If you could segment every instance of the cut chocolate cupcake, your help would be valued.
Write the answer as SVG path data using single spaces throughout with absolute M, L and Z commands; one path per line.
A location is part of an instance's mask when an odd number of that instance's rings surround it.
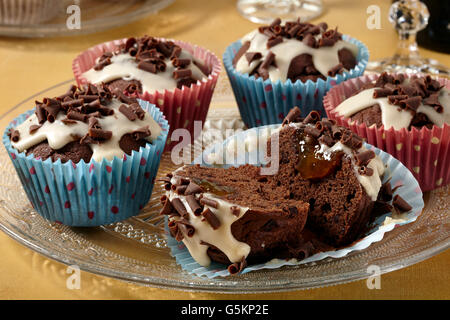
M 279 162 L 279 171 L 273 175 L 262 175 L 261 167 L 250 165 L 227 168 L 202 167 L 197 165 L 185 166 L 172 173 L 165 179 L 166 195 L 161 199 L 164 205 L 161 213 L 167 215 L 171 235 L 185 244 L 194 259 L 203 266 L 208 266 L 211 260 L 230 264 L 230 271 L 237 271 L 246 263 L 262 262 L 277 258 L 301 260 L 315 253 L 345 246 L 361 237 L 376 214 L 386 213 L 391 207 L 385 202 L 391 199 L 384 191 L 380 178 L 384 172 L 384 165 L 372 150 L 367 150 L 358 136 L 326 119 L 320 120 L 315 112 L 304 119 L 299 119 L 300 111 L 295 107 L 288 116 L 279 131 L 269 139 L 279 139 L 279 150 L 271 150 L 271 140 L 267 144 L 269 153 Z

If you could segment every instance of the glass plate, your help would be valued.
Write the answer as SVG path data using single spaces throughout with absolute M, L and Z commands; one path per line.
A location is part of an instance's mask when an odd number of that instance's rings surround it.
M 134 21 L 149 15 L 154 14 L 171 4 L 174 0 L 84 0 L 71 1 L 63 0 L 57 0 L 58 6 L 53 8 L 52 15 L 49 20 L 41 23 L 16 25 L 12 24 L 4 24 L 0 23 L 0 35 L 19 37 L 35 37 L 64 36 L 85 34 L 102 31 L 113 27 L 117 27 Z M 76 4 L 80 7 L 81 29 L 69 29 L 67 26 L 67 19 L 69 19 L 73 11 L 66 12 L 68 6 Z
M 26 246 L 48 257 L 69 265 L 77 265 L 83 270 L 98 274 L 149 286 L 190 291 L 205 291 L 223 293 L 249 293 L 283 291 L 320 287 L 363 279 L 371 275 L 367 272 L 369 265 L 377 265 L 383 273 L 400 269 L 421 261 L 437 254 L 450 246 L 450 216 L 447 211 L 450 206 L 450 185 L 425 194 L 425 209 L 416 222 L 397 228 L 390 232 L 379 242 L 373 244 L 365 250 L 352 253 L 344 258 L 336 259 L 330 258 L 318 262 L 272 270 L 262 270 L 241 275 L 210 279 L 191 275 L 181 269 L 170 254 L 163 232 L 163 217 L 159 216 L 160 203 L 159 198 L 163 191 L 162 183 L 157 183 L 150 201 L 138 216 L 119 223 L 95 228 L 71 228 L 44 220 L 32 208 L 21 186 L 5 149 L 0 147 L 0 228 L 10 236 Z M 218 128 L 222 129 L 243 127 L 226 77 L 220 78 L 204 130 L 207 146 L 210 128 Z M 72 80 L 68 80 L 36 94 L 17 105 L 0 117 L 7 121 L 33 107 L 34 100 L 46 96 L 55 96 L 65 91 Z M 171 161 L 170 154 L 164 154 L 161 162 L 158 178 L 177 168 Z M 199 152 L 203 149 L 198 139 L 194 145 L 194 151 Z

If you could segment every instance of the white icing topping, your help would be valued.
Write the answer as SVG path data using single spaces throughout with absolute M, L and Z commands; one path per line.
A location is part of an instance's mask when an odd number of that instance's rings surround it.
M 387 97 L 377 98 L 373 98 L 373 93 L 378 88 L 372 88 L 370 89 L 366 89 L 355 95 L 346 99 L 340 104 L 335 109 L 338 114 L 345 117 L 350 117 L 356 113 L 369 107 L 375 104 L 379 104 L 381 110 L 382 122 L 386 130 L 392 127 L 396 130 L 399 130 L 403 128 L 408 128 L 414 115 L 410 111 L 399 108 L 399 106 L 390 104 Z M 446 123 L 450 123 L 450 91 L 445 88 L 441 88 L 439 95 L 439 101 L 443 108 L 443 112 L 439 113 L 432 107 L 421 104 L 416 112 L 425 114 L 431 122 L 440 127 L 441 127 Z
M 386 216 L 385 220 L 383 222 L 383 226 L 385 226 L 391 224 L 400 224 L 408 220 L 408 218 L 407 213 L 397 213 L 393 212 L 391 218 L 390 216 Z
M 152 141 L 160 135 L 161 129 L 154 119 L 146 112 L 143 120 L 138 119 L 131 121 L 118 110 L 120 105 L 124 103 L 114 98 L 107 107 L 114 110 L 114 114 L 110 116 L 104 116 L 98 119 L 99 126 L 104 130 L 108 131 L 112 131 L 112 138 L 99 144 L 94 143 L 89 145 L 93 152 L 92 159 L 100 163 L 103 158 L 111 161 L 115 156 L 121 159 L 124 154 L 123 150 L 119 147 L 119 141 L 124 134 L 130 133 L 148 125 L 151 135 L 146 140 Z M 88 131 L 88 124 L 80 121 L 73 124 L 66 125 L 61 120 L 66 118 L 66 113 L 59 112 L 54 122 L 47 121 L 36 131 L 31 135 L 29 129 L 31 125 L 38 125 L 38 120 L 35 114 L 31 116 L 21 124 L 15 128 L 20 134 L 20 139 L 16 142 L 11 141 L 12 146 L 19 151 L 22 152 L 35 145 L 47 140 L 50 147 L 56 150 L 75 140 L 74 136 L 82 137 L 86 135 Z
M 354 159 L 352 150 L 348 147 L 344 145 L 340 142 L 336 142 L 331 148 L 321 143 L 319 152 L 322 153 L 325 159 L 330 157 L 330 154 L 339 151 L 343 151 L 346 155 L 350 156 L 354 165 L 354 171 L 357 178 L 360 183 L 364 189 L 366 193 L 371 199 L 373 201 L 377 200 L 378 194 L 382 184 L 381 177 L 384 173 L 385 167 L 382 161 L 377 155 L 368 162 L 367 167 L 372 169 L 374 173 L 370 176 L 366 175 L 361 175 L 358 170 L 359 167 L 354 163 Z M 368 150 L 363 146 L 355 152 L 359 153 L 363 152 Z
M 315 67 L 322 75 L 327 76 L 329 70 L 339 64 L 338 51 L 343 48 L 347 48 L 357 57 L 358 53 L 358 49 L 356 45 L 342 40 L 337 41 L 334 46 L 326 46 L 318 48 L 312 48 L 306 45 L 300 40 L 283 38 L 282 42 L 268 49 L 266 44 L 269 37 L 255 30 L 242 38 L 241 42 L 250 41 L 250 46 L 247 52 L 261 52 L 263 61 L 269 51 L 273 52 L 276 56 L 275 58 L 277 67 L 271 66 L 268 68 L 270 80 L 274 82 L 278 80 L 286 82 L 289 66 L 292 60 L 300 54 L 310 54 L 312 58 Z M 249 73 L 254 70 L 260 60 L 253 61 L 249 64 L 244 53 L 236 63 L 236 70 L 242 73 Z
M 247 257 L 250 252 L 250 246 L 243 242 L 236 240 L 232 234 L 231 229 L 231 225 L 245 214 L 249 208 L 237 205 L 216 197 L 214 194 L 207 193 L 203 193 L 203 196 L 217 201 L 219 205 L 217 209 L 204 204 L 204 210 L 210 209 L 219 220 L 221 224 L 217 229 L 213 229 L 210 224 L 206 221 L 202 215 L 196 216 L 192 211 L 185 197 L 177 194 L 172 190 L 165 193 L 171 202 L 175 198 L 179 198 L 182 202 L 188 211 L 189 217 L 188 222 L 196 229 L 192 237 L 184 235 L 183 242 L 189 251 L 194 260 L 203 266 L 207 266 L 212 262 L 207 253 L 208 245 L 202 244 L 201 241 L 208 243 L 216 247 L 224 253 L 232 263 L 236 263 Z M 231 206 L 236 206 L 240 208 L 240 212 L 239 216 L 235 216 L 231 211 Z M 176 220 L 181 219 L 180 217 L 170 217 L 170 220 Z
M 177 81 L 173 77 L 173 73 L 176 69 L 172 62 L 169 58 L 165 58 L 166 68 L 165 72 L 159 72 L 155 74 L 137 68 L 138 64 L 135 58 L 128 53 L 121 53 L 123 54 L 114 55 L 111 59 L 111 64 L 107 65 L 101 70 L 95 70 L 92 68 L 84 73 L 83 72 L 83 77 L 87 79 L 89 83 L 98 84 L 103 82 L 106 83 L 117 79 L 130 80 L 137 80 L 141 83 L 143 92 L 154 93 L 155 91 L 174 90 L 177 86 Z M 190 59 L 191 63 L 186 68 L 192 70 L 192 78 L 196 80 L 201 81 L 205 76 L 202 72 L 192 61 L 197 61 L 190 53 L 183 49 L 179 57 L 181 59 Z

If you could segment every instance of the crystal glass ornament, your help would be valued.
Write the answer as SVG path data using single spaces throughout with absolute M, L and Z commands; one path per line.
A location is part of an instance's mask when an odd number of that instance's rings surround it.
M 421 57 L 416 40 L 416 36 L 417 32 L 425 28 L 428 23 L 429 16 L 429 12 L 425 4 L 417 0 L 402 0 L 394 2 L 390 8 L 389 15 L 389 20 L 394 26 L 399 36 L 399 40 L 395 54 L 391 57 L 382 59 L 377 61 L 372 61 L 368 63 L 366 70 L 370 71 L 381 72 L 385 71 L 390 72 L 419 73 L 423 73 L 446 77 L 450 77 L 450 70 L 445 66 L 435 60 Z

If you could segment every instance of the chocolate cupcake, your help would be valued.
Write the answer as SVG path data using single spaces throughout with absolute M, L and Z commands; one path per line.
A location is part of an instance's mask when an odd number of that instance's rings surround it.
M 100 44 L 80 54 L 73 62 L 73 70 L 78 84 L 93 83 L 104 83 L 112 90 L 119 89 L 122 93 L 148 101 L 157 105 L 169 121 L 171 129 L 184 128 L 189 130 L 193 139 L 194 129 L 194 121 L 204 122 L 220 69 L 220 63 L 216 56 L 207 50 L 182 42 L 145 36 L 137 38 L 131 38 Z
M 381 73 L 381 75 L 361 77 L 342 84 L 330 91 L 324 99 L 324 105 L 329 117 L 348 127 L 366 139 L 370 143 L 381 149 L 386 151 L 404 163 L 413 173 L 421 185 L 422 190 L 427 191 L 450 183 L 450 172 L 446 169 L 450 163 L 449 147 L 450 139 L 450 86 L 446 79 L 434 79 L 428 76 Z
M 275 258 L 286 260 L 295 259 L 300 261 L 316 254 L 348 247 L 366 236 L 376 218 L 393 210 L 418 214 L 408 202 L 397 194 L 399 188 L 392 189 L 389 175 L 396 171 L 394 166 L 388 165 L 378 151 L 363 143 L 362 139 L 346 128 L 338 126 L 335 122 L 327 119 L 320 121 L 317 112 L 312 112 L 306 119 L 301 119 L 299 109 L 294 107 L 282 124 L 266 140 L 268 153 L 272 154 L 277 172 L 267 175 L 261 166 L 248 164 L 226 167 L 187 165 L 169 174 L 164 178 L 166 194 L 161 198 L 163 205 L 161 214 L 169 216 L 167 228 L 171 236 L 184 244 L 195 261 L 203 267 L 209 267 L 213 261 L 229 265 L 228 270 L 231 274 L 242 271 L 245 266 L 269 261 Z M 183 265 L 192 263 L 184 256 L 179 263 Z M 411 176 L 411 186 L 418 187 Z M 273 138 L 276 142 L 272 148 Z
M 368 59 L 368 50 L 362 43 L 340 33 L 335 29 L 329 29 L 326 23 L 315 25 L 298 21 L 289 21 L 282 24 L 280 19 L 276 19 L 271 25 L 262 27 L 250 33 L 228 47 L 223 57 L 225 66 L 243 119 L 248 127 L 280 123 L 294 105 L 298 105 L 304 117 L 311 111 L 317 109 L 324 114 L 322 107 L 322 99 L 324 95 L 332 86 L 349 78 L 357 77 L 363 73 Z
M 155 106 L 124 95 L 119 91 L 111 92 L 106 85 L 97 86 L 89 85 L 82 89 L 72 85 L 65 94 L 56 97 L 44 98 L 42 102 L 36 101 L 36 108 L 20 116 L 6 128 L 3 140 L 26 192 L 36 211 L 48 220 L 56 221 L 73 226 L 95 226 L 120 221 L 136 214 L 149 200 L 167 135 L 168 126 L 160 111 Z

